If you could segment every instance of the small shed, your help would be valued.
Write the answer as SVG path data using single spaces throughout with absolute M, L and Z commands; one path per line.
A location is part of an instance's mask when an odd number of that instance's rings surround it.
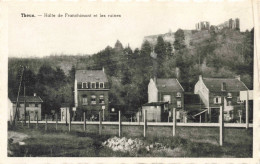
M 167 102 L 150 102 L 152 103 L 147 103 L 142 106 L 142 120 L 144 120 L 144 115 L 145 109 L 147 112 L 147 121 L 152 122 L 164 122 L 168 121 L 169 113 L 168 109 L 169 103 Z
M 67 103 L 62 103 L 61 106 L 60 111 L 61 117 L 61 121 L 64 121 L 69 122 L 70 118 L 70 105 Z

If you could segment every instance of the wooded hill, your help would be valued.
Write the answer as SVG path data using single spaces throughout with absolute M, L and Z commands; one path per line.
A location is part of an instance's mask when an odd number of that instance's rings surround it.
M 152 46 L 148 41 L 144 41 L 140 49 L 133 50 L 129 47 L 123 47 L 119 40 L 116 42 L 114 47 L 107 47 L 103 50 L 93 55 L 54 55 L 42 58 L 9 58 L 8 64 L 8 93 L 9 97 L 13 97 L 17 96 L 19 81 L 20 70 L 20 65 L 24 65 L 28 66 L 25 77 L 27 95 L 32 95 L 35 91 L 43 100 L 43 114 L 48 113 L 52 110 L 58 110 L 62 103 L 70 103 L 73 107 L 73 86 L 75 69 L 101 69 L 104 67 L 109 80 L 111 89 L 109 95 L 110 106 L 120 106 L 121 110 L 128 111 L 137 111 L 142 105 L 148 101 L 147 90 L 149 79 L 155 76 L 159 78 L 178 78 L 186 92 L 192 92 L 200 74 L 205 77 L 228 77 L 232 78 L 237 75 L 241 75 L 241 80 L 247 85 L 249 89 L 253 89 L 253 42 L 254 30 L 244 32 L 240 32 L 236 30 L 226 29 L 219 31 L 210 30 L 208 31 L 192 31 L 189 37 L 190 41 L 188 45 L 185 41 L 185 33 L 180 29 L 174 33 L 175 40 L 173 45 L 164 41 L 162 37 L 158 36 L 156 45 Z M 150 55 L 154 48 L 153 56 Z

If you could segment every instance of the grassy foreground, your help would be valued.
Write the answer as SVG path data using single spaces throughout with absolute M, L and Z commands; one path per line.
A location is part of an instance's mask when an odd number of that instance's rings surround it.
M 225 128 L 225 142 L 223 147 L 218 146 L 218 129 L 216 128 L 178 127 L 177 131 L 179 136 L 173 137 L 159 135 L 161 136 L 151 135 L 146 138 L 140 137 L 145 143 L 150 144 L 157 142 L 161 143 L 169 148 L 167 151 L 146 151 L 146 149 L 141 149 L 134 153 L 115 152 L 108 148 L 102 146 L 102 142 L 113 136 L 104 134 L 100 136 L 96 133 L 88 133 L 80 131 L 74 131 L 70 132 L 66 131 L 61 131 L 49 130 L 46 132 L 43 130 L 28 129 L 27 127 L 17 127 L 10 130 L 26 134 L 30 136 L 23 141 L 27 144 L 23 145 L 19 145 L 18 143 L 8 144 L 9 149 L 11 150 L 13 154 L 9 156 L 24 157 L 24 156 L 31 157 L 36 157 L 34 156 L 42 157 L 46 156 L 51 157 L 109 157 L 113 156 L 120 157 L 239 157 L 248 158 L 252 157 L 253 133 L 253 129 Z M 131 136 L 125 136 L 129 138 Z

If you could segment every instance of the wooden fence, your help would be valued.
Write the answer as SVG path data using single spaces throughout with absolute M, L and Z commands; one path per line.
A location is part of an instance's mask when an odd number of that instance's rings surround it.
M 55 120 L 56 121 L 48 121 L 47 116 L 46 114 L 45 116 L 45 120 L 43 121 L 38 121 L 38 118 L 36 118 L 36 121 L 27 121 L 28 127 L 29 128 L 30 128 L 30 124 L 36 124 L 35 128 L 39 128 L 39 124 L 45 124 L 45 129 L 47 132 L 48 128 L 48 124 L 56 124 L 55 128 L 58 130 L 58 125 L 61 124 L 68 124 L 68 130 L 71 131 L 73 127 L 72 125 L 83 125 L 83 130 L 86 131 L 87 124 L 88 125 L 98 125 L 99 134 L 102 135 L 102 125 L 114 125 L 118 126 L 118 136 L 121 137 L 122 133 L 122 127 L 123 125 L 134 126 L 143 126 L 143 136 L 146 137 L 147 135 L 147 130 L 148 126 L 157 126 L 168 127 L 172 127 L 172 136 L 176 136 L 176 126 L 183 127 L 219 127 L 219 144 L 222 146 L 224 142 L 224 127 L 243 128 L 252 128 L 254 124 L 250 124 L 248 125 L 245 123 L 224 123 L 223 116 L 223 111 L 221 107 L 220 114 L 219 123 L 182 123 L 176 122 L 176 112 L 174 108 L 173 111 L 173 122 L 147 122 L 147 111 L 145 111 L 144 116 L 144 121 L 142 122 L 122 122 L 121 119 L 121 113 L 119 110 L 119 116 L 118 121 L 114 122 L 103 121 L 101 112 L 99 112 L 99 121 L 86 121 L 86 116 L 84 112 L 83 116 L 84 120 L 82 121 L 72 121 L 69 119 L 71 121 L 65 122 L 67 121 L 58 121 L 58 118 L 56 113 Z

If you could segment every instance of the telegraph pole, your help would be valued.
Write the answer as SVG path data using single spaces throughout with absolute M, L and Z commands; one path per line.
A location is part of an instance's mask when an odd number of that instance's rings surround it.
M 23 80 L 24 88 L 24 124 L 26 124 L 26 90 L 25 85 L 26 79 Z M 24 66 L 24 70 L 25 72 L 25 68 Z M 25 77 L 25 76 L 24 75 L 24 77 Z
M 19 98 L 21 86 L 22 81 L 24 72 L 24 67 L 22 67 L 22 71 L 20 80 L 19 85 L 17 97 L 16 102 L 16 106 L 15 115 L 13 121 L 13 125 L 15 125 L 15 122 L 17 118 L 15 117 L 19 117 L 17 115 L 17 111 L 19 102 Z

